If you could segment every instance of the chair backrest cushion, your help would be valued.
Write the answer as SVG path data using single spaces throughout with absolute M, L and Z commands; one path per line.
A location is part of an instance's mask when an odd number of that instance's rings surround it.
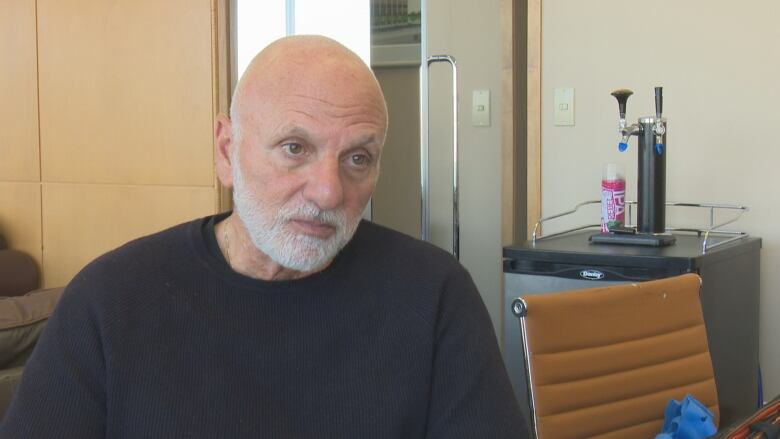
M 665 407 L 670 399 L 681 399 L 688 393 L 705 404 L 718 416 L 717 393 L 699 296 L 701 281 L 697 275 L 690 274 L 677 277 L 640 283 L 524 297 L 528 313 L 522 320 L 525 335 L 536 427 L 539 438 L 582 438 L 586 437 L 633 438 L 653 437 L 661 431 Z
M 0 296 L 16 296 L 25 294 L 38 288 L 39 286 L 39 272 L 37 264 L 30 256 L 23 252 L 17 250 L 7 249 L 0 249 Z
M 7 369 L 23 365 L 32 350 L 48 319 L 55 308 L 64 288 L 53 288 L 33 291 L 23 296 L 5 297 L 0 297 L 0 369 Z

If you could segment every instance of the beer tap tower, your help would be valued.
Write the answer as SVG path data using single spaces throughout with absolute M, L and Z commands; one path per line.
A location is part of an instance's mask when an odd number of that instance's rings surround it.
M 638 136 L 637 224 L 636 228 L 628 227 L 616 230 L 607 234 L 598 234 L 591 237 L 593 243 L 661 246 L 672 245 L 675 241 L 674 236 L 666 232 L 665 226 L 666 188 L 666 139 L 667 121 L 662 116 L 662 108 L 663 104 L 662 87 L 655 87 L 655 116 L 640 117 L 637 123 L 627 126 L 626 117 L 627 100 L 634 93 L 627 89 L 619 89 L 610 94 L 617 99 L 619 108 L 619 130 L 622 137 L 618 147 L 621 152 L 627 151 L 630 136 Z

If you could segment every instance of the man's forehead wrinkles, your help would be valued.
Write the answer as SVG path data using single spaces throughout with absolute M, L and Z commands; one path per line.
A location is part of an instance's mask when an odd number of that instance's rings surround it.
M 291 123 L 284 123 L 274 130 L 273 137 L 300 137 L 306 139 L 311 139 L 311 133 L 305 128 L 297 124 Z
M 366 113 L 370 111 L 381 111 L 381 108 L 371 100 L 367 99 L 358 100 L 354 99 L 350 102 L 339 102 L 333 99 L 329 99 L 310 94 L 291 94 L 293 95 L 280 96 L 280 102 L 284 105 L 291 105 L 290 111 L 304 112 L 305 103 L 298 107 L 297 103 L 304 102 L 323 104 L 322 111 L 327 114 L 340 115 L 344 115 L 352 113 Z M 310 116 L 312 114 L 305 113 Z
M 315 120 L 319 120 L 323 118 L 329 118 L 343 120 L 351 120 L 353 124 L 362 121 L 372 123 L 372 122 L 384 124 L 385 119 L 383 108 L 370 102 L 359 102 L 343 104 L 336 104 L 323 99 L 315 99 L 308 96 L 300 95 L 296 95 L 295 99 L 289 96 L 285 99 L 276 100 L 276 104 L 268 104 L 280 114 L 282 118 L 295 118 L 295 116 L 302 116 L 306 119 Z M 312 100 L 325 105 L 307 106 L 305 101 L 311 102 Z
M 355 104 L 339 103 L 332 100 L 322 98 L 317 96 L 313 94 L 303 94 L 298 93 L 289 95 L 290 97 L 295 98 L 306 100 L 311 100 L 331 106 L 339 108 L 348 108 L 356 105 Z

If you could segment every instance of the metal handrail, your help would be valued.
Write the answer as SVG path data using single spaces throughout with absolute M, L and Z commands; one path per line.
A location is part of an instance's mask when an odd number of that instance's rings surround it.
M 727 204 L 711 203 L 668 202 L 664 204 L 669 207 L 687 207 L 709 209 L 709 225 L 705 228 L 684 228 L 666 227 L 665 232 L 689 232 L 705 236 L 702 245 L 702 253 L 714 248 L 749 236 L 746 232 L 720 229 L 737 221 L 745 212 L 749 211 L 748 206 Z M 555 219 L 576 213 L 581 207 L 594 204 L 600 204 L 600 200 L 592 200 L 579 203 L 572 209 L 564 212 L 541 218 L 535 224 L 532 234 L 532 245 L 536 245 L 536 241 L 600 226 L 600 224 L 590 224 L 571 228 L 547 235 L 539 233 L 543 223 Z M 715 223 L 715 210 L 735 210 L 739 211 L 734 217 L 719 223 Z M 627 226 L 634 227 L 632 216 L 633 206 L 637 205 L 637 201 L 626 201 L 628 219 Z M 731 236 L 730 238 L 711 244 L 710 237 L 714 235 L 721 236 Z
M 565 216 L 571 214 L 575 213 L 582 207 L 586 205 L 595 204 L 599 204 L 601 200 L 590 200 L 578 204 L 572 209 L 568 211 L 556 214 L 548 217 L 544 217 L 538 220 L 534 228 L 532 235 L 532 240 L 534 244 L 537 240 L 537 236 L 541 239 L 541 235 L 537 235 L 539 229 L 543 222 Z M 571 229 L 573 230 L 569 230 L 555 234 L 553 235 L 557 235 L 573 231 L 576 229 Z M 591 226 L 584 226 L 575 230 L 580 230 L 583 228 L 589 227 Z
M 428 162 L 429 156 L 429 130 L 428 119 L 429 113 L 428 100 L 428 68 L 432 63 L 445 62 L 451 64 L 452 76 L 452 101 L 453 113 L 452 117 L 453 145 L 452 214 L 452 253 L 456 259 L 459 259 L 460 236 L 459 203 L 459 171 L 458 158 L 459 154 L 458 123 L 459 108 L 458 103 L 458 71 L 456 59 L 449 55 L 434 55 L 427 58 L 425 63 L 420 65 L 421 79 L 420 83 L 421 93 L 421 158 L 420 162 L 421 168 L 421 240 L 428 240 L 429 236 L 430 215 Z

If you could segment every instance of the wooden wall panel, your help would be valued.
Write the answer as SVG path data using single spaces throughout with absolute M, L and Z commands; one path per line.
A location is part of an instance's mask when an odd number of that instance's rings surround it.
M 41 153 L 43 180 L 47 182 L 92 182 L 126 184 L 148 184 L 213 186 L 212 95 L 212 6 L 210 0 L 137 0 L 131 1 L 61 0 L 38 0 L 40 88 Z
M 542 0 L 527 0 L 527 7 L 527 97 L 527 125 L 526 129 L 527 151 L 527 238 L 531 237 L 536 223 L 542 217 L 541 202 L 542 195 L 541 180 L 541 125 L 542 121 L 541 108 L 541 62 Z
M 41 267 L 42 255 L 41 232 L 41 189 L 39 183 L 12 183 L 0 182 L 0 233 L 5 237 L 9 248 L 22 251 L 33 257 Z
M 213 84 L 214 115 L 221 114 L 228 114 L 232 92 L 231 52 L 230 47 L 231 33 L 229 32 L 231 12 L 230 0 L 212 0 L 213 39 L 212 44 Z M 226 211 L 232 209 L 232 189 L 222 186 L 215 176 L 218 193 L 218 211 Z
M 0 75 L 0 181 L 39 181 L 40 175 L 38 140 L 38 104 L 37 85 L 35 0 L 4 0 L 0 9 Z
M 502 138 L 502 177 L 501 200 L 501 245 L 508 245 L 513 243 L 515 239 L 515 210 L 524 206 L 515 206 L 515 191 L 520 189 L 515 187 L 517 170 L 515 166 L 516 145 L 515 130 L 515 113 L 516 97 L 514 87 L 514 45 L 516 39 L 514 17 L 514 0 L 501 0 L 501 31 L 502 53 L 501 66 L 502 96 L 501 120 Z
M 64 285 L 85 265 L 96 257 L 132 239 L 155 232 L 176 224 L 214 213 L 217 201 L 215 188 L 208 187 L 136 186 L 65 184 L 47 183 L 43 185 L 43 230 L 44 286 L 51 287 Z

